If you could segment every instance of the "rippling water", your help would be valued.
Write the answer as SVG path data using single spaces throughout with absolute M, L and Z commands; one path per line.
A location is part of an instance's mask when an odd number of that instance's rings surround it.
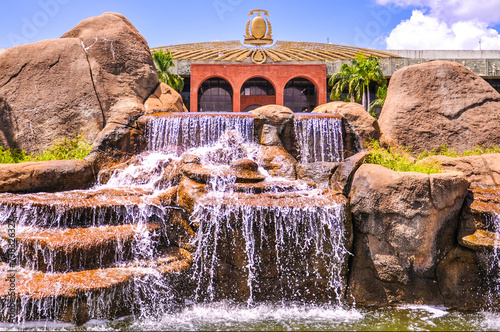
M 414 305 L 395 307 L 344 309 L 335 307 L 303 305 L 268 305 L 262 304 L 251 307 L 220 302 L 208 304 L 187 306 L 179 311 L 166 314 L 155 320 L 143 320 L 135 321 L 130 317 L 123 318 L 115 321 L 91 321 L 82 326 L 77 327 L 70 324 L 54 322 L 28 322 L 21 326 L 16 327 L 6 324 L 0 324 L 0 330 L 27 330 L 92 331 L 125 331 L 148 330 L 189 331 L 259 331 L 263 330 L 272 331 L 312 331 L 353 330 L 362 331 L 387 330 L 404 331 L 408 330 L 427 331 L 459 331 L 482 330 L 496 331 L 500 329 L 500 314 L 487 312 L 462 312 L 439 307 Z

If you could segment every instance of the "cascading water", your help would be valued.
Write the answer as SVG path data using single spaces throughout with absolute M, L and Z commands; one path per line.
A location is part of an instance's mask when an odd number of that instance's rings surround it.
M 303 183 L 271 178 L 261 166 L 258 171 L 266 176 L 264 185 L 256 189 L 251 186 L 236 190 L 236 177 L 218 171 L 237 160 L 248 159 L 258 162 L 260 150 L 254 139 L 254 117 L 245 115 L 203 114 L 169 114 L 162 117 L 151 119 L 146 125 L 147 150 L 122 166 L 117 166 L 100 175 L 100 182 L 92 189 L 53 194 L 7 195 L 0 198 L 4 203 L 0 205 L 0 224 L 15 221 L 19 236 L 41 233 L 48 237 L 66 236 L 69 240 L 74 233 L 83 238 L 93 238 L 92 233 L 101 234 L 92 251 L 82 249 L 74 242 L 69 247 L 62 244 L 57 249 L 35 243 L 29 250 L 19 247 L 16 253 L 18 274 L 26 285 L 42 278 L 53 278 L 53 285 L 59 284 L 62 274 L 71 280 L 67 285 L 52 289 L 55 295 L 38 299 L 27 296 L 18 298 L 16 322 L 21 323 L 31 319 L 59 319 L 84 312 L 85 317 L 75 317 L 73 321 L 123 316 L 132 313 L 139 319 L 169 312 L 183 298 L 172 285 L 185 277 L 181 274 L 166 278 L 162 271 L 169 268 L 169 262 L 181 262 L 182 252 L 172 252 L 170 245 L 185 245 L 174 236 L 165 221 L 184 213 L 174 206 L 162 204 L 170 189 L 180 182 L 183 152 L 197 155 L 202 165 L 212 169 L 214 174 L 207 182 L 208 194 L 194 208 L 190 223 L 199 227 L 193 243 L 196 247 L 192 271 L 195 282 L 193 301 L 210 301 L 232 298 L 250 303 L 268 300 L 306 302 L 310 300 L 340 305 L 345 291 L 343 276 L 347 254 L 344 203 L 328 198 Z M 342 159 L 341 130 L 337 119 L 328 119 L 329 125 L 323 126 L 318 119 L 307 119 L 296 125 L 296 132 L 301 134 L 303 157 L 308 161 L 337 161 Z M 71 286 L 77 289 L 86 282 L 93 286 L 71 298 Z M 222 272 L 232 264 L 237 269 L 234 279 L 224 284 L 232 276 Z M 234 282 L 242 282 L 245 286 L 236 290 L 238 296 L 230 296 Z M 311 150 L 303 150 L 312 139 L 322 143 Z M 0 312 L 6 313 L 8 308 L 0 304 Z M 56 251 L 64 248 L 67 252 L 62 256 Z M 323 132 L 317 138 L 312 132 L 316 130 Z M 117 234 L 118 227 L 124 227 L 123 233 Z M 0 246 L 4 249 L 7 245 L 4 239 Z M 330 137 L 327 130 L 336 131 Z M 327 152 L 320 154 L 322 147 Z
M 245 299 L 250 303 L 267 300 L 278 301 L 297 301 L 301 302 L 316 301 L 341 305 L 345 286 L 342 280 L 342 272 L 347 251 L 344 245 L 346 231 L 344 227 L 345 213 L 342 204 L 335 204 L 314 192 L 306 192 L 297 197 L 290 197 L 274 194 L 266 199 L 247 194 L 239 196 L 221 196 L 215 193 L 205 201 L 196 206 L 191 220 L 199 224 L 196 240 L 195 267 L 194 279 L 198 281 L 195 296 L 199 299 L 212 301 L 226 298 Z M 221 263 L 236 266 L 237 273 L 224 276 L 220 268 Z M 237 289 L 243 294 L 228 294 L 227 289 L 236 288 L 238 282 L 245 282 L 247 287 Z M 320 295 L 314 292 L 319 289 L 324 290 Z
M 195 147 L 210 146 L 216 144 L 219 138 L 227 131 L 237 131 L 246 141 L 251 142 L 254 140 L 254 118 L 243 114 L 239 114 L 233 117 L 230 113 L 225 115 L 205 113 L 200 114 L 186 113 L 171 113 L 166 116 L 150 120 L 147 124 L 146 129 L 146 133 L 149 151 L 167 151 L 171 153 L 181 153 L 188 149 Z
M 294 123 L 295 139 L 298 145 L 299 161 L 303 163 L 320 162 L 338 162 L 343 160 L 344 156 L 343 149 L 343 145 L 342 122 L 340 118 L 332 116 L 327 116 L 323 114 L 320 116 L 313 114 L 302 114 L 294 116 Z
M 487 272 L 488 290 L 489 296 L 487 297 L 489 302 L 487 305 L 491 308 L 495 308 L 498 304 L 495 299 L 497 299 L 500 292 L 500 214 L 493 214 L 488 216 L 486 221 L 489 227 L 494 234 L 494 245 L 493 250 L 481 253 L 482 261 L 486 263 Z

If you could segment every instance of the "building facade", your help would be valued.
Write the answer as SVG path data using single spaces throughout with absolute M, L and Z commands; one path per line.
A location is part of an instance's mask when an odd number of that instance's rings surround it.
M 329 78 L 340 70 L 341 64 L 350 62 L 357 54 L 362 53 L 366 56 L 378 56 L 385 77 L 389 79 L 394 72 L 406 66 L 434 60 L 447 60 L 459 62 L 486 80 L 500 92 L 500 51 L 409 51 L 403 50 L 383 51 L 323 43 L 278 41 L 274 42 L 272 38 L 272 28 L 268 12 L 264 10 L 255 10 L 250 12 L 251 17 L 246 25 L 244 41 L 209 42 L 177 45 L 153 48 L 152 52 L 159 50 L 167 50 L 172 53 L 175 65 L 172 71 L 185 79 L 185 87 L 182 95 L 186 105 L 191 112 L 245 112 L 264 105 L 271 104 L 285 105 L 295 112 L 309 112 L 317 106 L 328 102 L 331 88 L 327 85 Z M 372 88 L 373 99 L 375 98 L 375 87 Z

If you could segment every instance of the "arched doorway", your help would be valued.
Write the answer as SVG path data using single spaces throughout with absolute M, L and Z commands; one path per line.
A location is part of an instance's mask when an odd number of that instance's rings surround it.
M 198 108 L 198 112 L 232 112 L 232 105 L 233 91 L 231 85 L 225 80 L 221 78 L 212 78 L 203 82 L 198 90 L 198 101 L 199 99 Z
M 250 107 L 257 106 L 267 105 L 276 103 L 276 95 L 274 87 L 269 81 L 263 78 L 258 77 L 247 80 L 242 86 L 240 92 L 240 110 L 244 112 L 248 112 Z M 255 109 L 255 107 L 251 109 Z
M 289 81 L 286 85 L 284 91 L 284 106 L 288 107 L 294 112 L 311 112 L 317 105 L 317 92 L 316 88 L 314 84 L 308 80 L 303 78 L 296 78 Z

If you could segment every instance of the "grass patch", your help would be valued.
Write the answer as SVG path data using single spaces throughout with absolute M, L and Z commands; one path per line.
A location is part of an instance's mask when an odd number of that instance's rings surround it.
M 365 159 L 365 163 L 375 164 L 380 165 L 395 171 L 406 172 L 416 172 L 428 174 L 434 173 L 438 173 L 441 171 L 441 167 L 439 163 L 434 161 L 421 161 L 423 158 L 412 156 L 408 148 L 391 148 L 393 147 L 385 148 L 381 147 L 379 141 L 374 140 L 366 144 L 370 151 L 369 155 Z
M 459 153 L 453 148 L 451 148 L 446 145 L 441 145 L 438 149 L 434 149 L 429 152 L 423 152 L 417 157 L 421 159 L 426 158 L 432 156 L 439 155 L 451 157 L 457 157 L 474 156 L 486 154 L 491 153 L 500 153 L 500 147 L 494 146 L 487 148 L 483 145 L 484 146 L 476 146 L 473 148 Z
M 71 139 L 64 139 L 61 141 L 54 142 L 51 147 L 41 153 L 37 153 L 27 154 L 27 152 L 23 150 L 13 149 L 7 149 L 7 150 L 0 146 L 0 163 L 16 163 L 32 161 L 64 160 L 75 159 L 82 159 L 89 155 L 92 145 L 84 140 L 80 135 L 78 135 Z
M 439 173 L 441 170 L 441 166 L 438 161 L 423 160 L 432 156 L 437 156 L 460 157 L 481 155 L 491 153 L 500 153 L 500 147 L 494 146 L 487 148 L 484 146 L 476 146 L 473 148 L 459 153 L 453 148 L 443 145 L 429 152 L 423 152 L 416 156 L 412 155 L 408 148 L 403 147 L 391 148 L 385 148 L 381 147 L 379 141 L 373 140 L 366 145 L 370 150 L 370 154 L 365 158 L 365 163 L 377 164 L 396 171 L 409 171 L 429 174 L 434 173 Z

